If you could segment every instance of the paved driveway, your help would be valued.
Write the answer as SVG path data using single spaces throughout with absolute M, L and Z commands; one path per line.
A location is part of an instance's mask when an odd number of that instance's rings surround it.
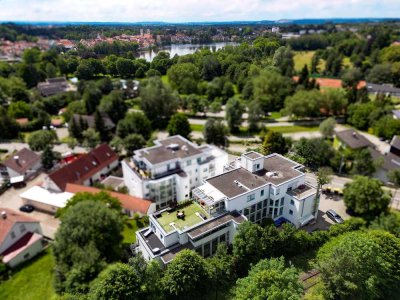
M 4 193 L 0 197 L 0 207 L 4 207 L 18 211 L 20 206 L 23 205 L 23 202 L 19 195 L 43 180 L 44 174 L 43 173 L 28 183 L 26 187 L 19 189 L 11 188 Z M 49 214 L 37 211 L 33 211 L 32 213 L 23 213 L 36 219 L 40 221 L 43 233 L 45 236 L 53 239 L 56 231 L 60 223 L 58 219 L 54 218 L 54 216 Z

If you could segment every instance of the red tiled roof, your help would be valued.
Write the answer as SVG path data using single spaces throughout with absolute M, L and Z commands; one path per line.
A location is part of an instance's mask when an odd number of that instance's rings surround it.
M 19 151 L 3 162 L 3 165 L 15 171 L 20 174 L 24 174 L 27 170 L 31 168 L 41 159 L 39 155 L 32 151 L 26 148 L 24 148 Z M 14 159 L 14 157 L 17 157 L 18 155 L 18 160 Z
M 95 194 L 99 192 L 104 191 L 108 193 L 113 197 L 117 198 L 120 202 L 123 208 L 132 211 L 139 212 L 146 215 L 152 202 L 151 201 L 139 198 L 124 194 L 105 190 L 101 190 L 97 188 L 67 183 L 65 191 L 74 194 L 80 192 L 87 192 Z
M 102 144 L 88 153 L 80 157 L 73 161 L 69 164 L 57 170 L 49 175 L 49 177 L 60 189 L 64 191 L 67 183 L 73 183 L 80 184 L 109 165 L 118 160 L 118 157 L 114 151 L 106 144 Z
M 342 80 L 338 79 L 324 78 L 314 78 L 318 84 L 321 88 L 342 88 Z M 366 86 L 366 82 L 364 81 L 360 81 L 357 87 L 357 89 L 360 89 Z M 294 75 L 293 80 L 297 82 L 299 78 L 298 76 L 295 76 Z
M 15 223 L 20 222 L 40 222 L 30 217 L 15 211 L 7 208 L 0 208 L 0 212 L 6 212 L 6 216 L 8 216 L 4 219 L 0 214 L 0 245 L 4 240 Z
M 2 253 L 3 257 L 3 263 L 7 263 L 17 256 L 20 253 L 31 246 L 33 244 L 38 241 L 42 239 L 42 237 L 40 234 L 29 232 L 28 232 Z
M 27 118 L 17 118 L 16 121 L 19 125 L 24 125 L 28 123 L 29 121 L 29 119 Z

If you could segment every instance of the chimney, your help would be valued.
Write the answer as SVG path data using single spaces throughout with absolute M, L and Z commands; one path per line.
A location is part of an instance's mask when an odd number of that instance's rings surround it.
M 19 156 L 14 156 L 13 158 L 18 165 L 19 165 Z
M 6 211 L 2 211 L 1 214 L 1 215 L 3 219 L 7 219 L 7 212 Z

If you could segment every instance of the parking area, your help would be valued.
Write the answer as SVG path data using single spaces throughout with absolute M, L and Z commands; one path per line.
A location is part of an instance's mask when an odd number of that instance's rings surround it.
M 19 195 L 35 185 L 39 183 L 43 180 L 44 174 L 41 174 L 31 181 L 23 188 L 18 189 L 12 188 L 8 189 L 5 193 L 0 196 L 0 207 L 3 207 L 19 211 L 19 209 L 23 204 L 23 202 Z M 52 215 L 38 211 L 34 211 L 30 213 L 21 212 L 40 221 L 42 228 L 44 236 L 48 237 L 53 239 L 56 231 L 59 225 L 60 221 Z

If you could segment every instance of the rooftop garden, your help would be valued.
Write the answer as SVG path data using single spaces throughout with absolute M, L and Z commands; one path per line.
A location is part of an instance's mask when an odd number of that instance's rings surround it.
M 166 232 L 170 232 L 175 229 L 169 224 L 173 223 L 176 229 L 183 230 L 203 221 L 203 217 L 210 218 L 209 214 L 202 209 L 197 203 L 191 201 L 174 209 L 169 211 L 165 211 L 160 214 L 157 218 L 158 223 L 161 225 Z

